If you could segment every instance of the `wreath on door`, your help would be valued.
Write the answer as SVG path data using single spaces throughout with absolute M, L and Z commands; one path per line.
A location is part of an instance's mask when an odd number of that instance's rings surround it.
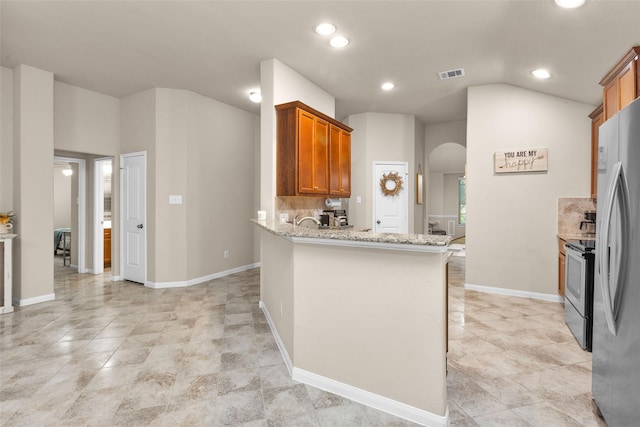
M 380 187 L 384 195 L 393 197 L 398 195 L 403 188 L 403 180 L 398 172 L 391 172 L 388 174 L 384 174 L 380 180 Z

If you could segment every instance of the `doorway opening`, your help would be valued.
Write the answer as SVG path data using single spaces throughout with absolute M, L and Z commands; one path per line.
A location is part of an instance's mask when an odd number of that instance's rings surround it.
M 429 172 L 428 203 L 428 234 L 450 235 L 452 239 L 450 247 L 456 256 L 465 256 L 466 250 L 466 223 L 467 219 L 466 208 L 466 149 L 463 145 L 451 142 L 447 142 L 438 146 L 428 156 Z
M 60 264 L 62 268 L 56 268 L 56 274 L 83 273 L 87 272 L 85 260 L 86 246 L 86 235 L 85 231 L 86 223 L 86 163 L 84 159 L 54 156 L 54 222 L 53 239 L 54 267 Z
M 113 216 L 112 207 L 112 189 L 113 161 L 111 157 L 108 158 L 99 158 L 94 160 L 94 202 L 93 211 L 94 215 L 93 240 L 94 244 L 93 251 L 93 258 L 94 274 L 100 274 L 110 270 L 112 259 L 112 253 L 111 236 Z

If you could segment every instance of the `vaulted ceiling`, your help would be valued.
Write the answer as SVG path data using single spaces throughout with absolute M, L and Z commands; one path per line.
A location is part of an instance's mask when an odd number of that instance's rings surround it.
M 594 105 L 601 103 L 600 79 L 633 45 L 640 45 L 640 1 L 588 0 L 583 7 L 571 10 L 558 8 L 552 0 L 530 0 L 366 1 L 243 1 L 1 1 L 1 65 L 11 68 L 22 63 L 53 72 L 57 80 L 120 98 L 154 87 L 187 89 L 257 114 L 260 108 L 247 99 L 248 92 L 260 87 L 260 61 L 275 57 L 336 97 L 336 116 L 339 120 L 350 114 L 368 112 L 415 114 L 424 124 L 466 119 L 466 87 L 501 82 Z M 340 51 L 328 46 L 328 39 L 313 33 L 317 24 L 330 20 L 351 43 Z M 440 81 L 437 72 L 463 67 L 466 76 Z M 529 72 L 542 66 L 551 72 L 551 79 L 535 80 Z M 384 81 L 394 81 L 396 88 L 386 93 L 379 88 Z

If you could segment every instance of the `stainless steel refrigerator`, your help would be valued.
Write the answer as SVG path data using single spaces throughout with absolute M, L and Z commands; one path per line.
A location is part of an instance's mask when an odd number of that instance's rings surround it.
M 595 263 L 593 331 L 593 359 L 592 388 L 594 400 L 609 427 L 628 426 L 640 426 L 640 165 L 640 99 L 637 99 L 603 124 L 599 132 L 596 246 Z

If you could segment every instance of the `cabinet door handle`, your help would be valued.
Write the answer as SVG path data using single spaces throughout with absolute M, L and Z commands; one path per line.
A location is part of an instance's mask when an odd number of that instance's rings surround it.
M 381 221 L 379 220 L 376 221 L 377 224 L 381 224 Z
M 139 224 L 136 226 L 138 229 L 142 229 L 143 228 L 143 224 Z

